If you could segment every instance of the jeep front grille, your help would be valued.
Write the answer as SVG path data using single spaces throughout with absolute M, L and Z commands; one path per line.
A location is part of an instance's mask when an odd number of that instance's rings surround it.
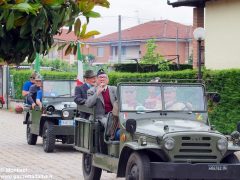
M 215 163 L 220 162 L 220 161 L 222 157 L 221 152 L 217 150 L 217 141 L 220 139 L 219 135 L 213 134 L 208 135 L 210 136 L 206 136 L 206 133 L 200 133 L 198 134 L 191 135 L 185 136 L 187 135 L 179 136 L 171 136 L 175 141 L 175 146 L 173 150 L 168 152 L 168 153 L 170 157 L 171 161 L 178 162 L 190 162 L 194 163 L 201 162 Z

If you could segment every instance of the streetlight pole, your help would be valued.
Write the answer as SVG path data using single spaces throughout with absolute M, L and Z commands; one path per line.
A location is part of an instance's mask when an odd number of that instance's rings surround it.
M 205 32 L 204 28 L 200 27 L 199 27 L 195 29 L 193 33 L 195 41 L 196 39 L 198 43 L 198 64 L 197 62 L 198 68 L 198 80 L 201 80 L 202 79 L 201 68 L 201 58 L 202 60 L 201 53 L 201 43 L 205 38 Z
M 196 41 L 198 42 L 198 78 L 199 80 L 202 79 L 201 68 L 201 40 Z

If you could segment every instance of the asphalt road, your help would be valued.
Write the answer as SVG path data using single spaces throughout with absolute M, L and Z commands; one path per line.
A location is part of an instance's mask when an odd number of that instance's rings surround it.
M 42 146 L 42 139 L 43 138 L 39 137 L 36 145 L 32 146 L 28 145 L 26 139 L 26 125 L 22 125 L 23 116 L 22 114 L 18 114 L 4 110 L 0 110 L 0 179 L 6 180 L 13 179 L 48 179 L 59 180 L 63 179 L 76 180 L 82 180 L 83 178 L 81 163 L 82 154 L 74 149 L 71 145 L 62 145 L 61 143 L 57 144 L 56 149 L 53 153 L 44 153 Z M 109 173 L 103 171 L 101 179 L 104 180 L 109 180 L 118 179 L 115 174 Z

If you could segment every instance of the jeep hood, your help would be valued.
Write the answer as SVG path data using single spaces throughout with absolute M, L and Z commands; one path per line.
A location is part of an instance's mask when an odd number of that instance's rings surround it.
M 149 124 L 145 122 L 143 123 L 139 122 L 139 124 L 137 121 L 137 126 L 136 133 L 139 133 L 154 136 L 162 136 L 166 133 L 176 132 L 185 131 L 209 131 L 210 129 L 210 127 L 203 123 L 204 122 L 193 120 L 166 120 L 164 121 L 157 121 L 149 123 Z M 168 131 L 164 131 L 164 127 L 166 127 L 167 125 L 169 129 Z
M 75 102 L 55 102 L 51 104 L 51 105 L 55 107 L 56 110 L 61 110 L 65 108 L 77 108 L 77 106 Z

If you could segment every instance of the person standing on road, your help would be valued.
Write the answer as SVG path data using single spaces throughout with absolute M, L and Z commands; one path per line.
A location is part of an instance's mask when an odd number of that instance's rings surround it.
M 96 84 L 96 77 L 97 75 L 91 70 L 87 70 L 84 75 L 84 79 L 85 83 L 84 84 L 80 86 L 76 86 L 75 91 L 75 96 L 74 101 L 77 105 L 81 105 L 85 104 L 85 102 L 87 98 L 87 92 L 89 88 L 90 90 L 90 88 L 95 86 Z M 84 113 L 80 112 L 80 117 L 87 119 L 89 116 L 89 114 L 88 113 Z

